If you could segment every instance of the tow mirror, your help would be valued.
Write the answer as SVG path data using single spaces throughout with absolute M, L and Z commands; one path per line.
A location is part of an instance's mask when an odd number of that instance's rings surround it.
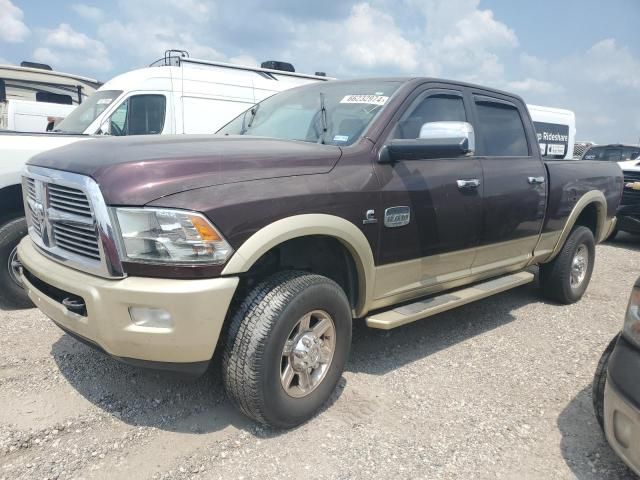
M 402 160 L 413 160 L 433 158 L 449 158 L 474 155 L 475 149 L 475 138 L 473 126 L 467 122 L 449 121 L 431 122 L 423 124 L 417 139 L 394 139 L 387 143 L 379 153 L 379 163 L 390 163 Z

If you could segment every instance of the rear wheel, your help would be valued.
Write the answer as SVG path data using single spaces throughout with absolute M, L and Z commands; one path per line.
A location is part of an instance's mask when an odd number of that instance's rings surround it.
M 245 414 L 261 423 L 280 428 L 291 428 L 310 419 L 329 398 L 340 378 L 347 359 L 351 340 L 351 310 L 345 293 L 335 282 L 323 276 L 299 272 L 283 272 L 272 276 L 254 288 L 234 314 L 226 334 L 223 361 L 223 371 L 225 387 L 230 398 Z
M 553 261 L 541 266 L 541 284 L 544 295 L 550 299 L 565 304 L 575 303 L 582 297 L 590 281 L 595 261 L 595 243 L 593 233 L 587 227 L 577 226 L 572 230 L 560 252 Z
M 618 339 L 617 335 L 609 344 L 603 353 L 599 361 L 594 377 L 592 387 L 592 398 L 595 416 L 601 428 L 604 430 L 604 395 L 606 384 L 609 359 L 614 349 Z
M 19 264 L 17 257 L 17 247 L 22 238 L 27 235 L 27 224 L 25 218 L 19 218 L 9 221 L 0 228 L 0 308 L 5 309 L 12 309 L 29 308 L 33 305 L 22 286 L 18 272 Z

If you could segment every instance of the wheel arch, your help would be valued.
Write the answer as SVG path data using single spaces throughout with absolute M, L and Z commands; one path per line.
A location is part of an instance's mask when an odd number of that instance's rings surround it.
M 354 263 L 357 275 L 357 285 L 358 289 L 357 302 L 354 308 L 354 315 L 358 317 L 366 314 L 366 306 L 370 304 L 373 292 L 375 264 L 372 251 L 368 241 L 362 232 L 352 223 L 340 217 L 326 214 L 304 214 L 284 218 L 270 224 L 257 231 L 242 244 L 234 254 L 222 271 L 222 275 L 233 275 L 245 273 L 268 252 L 286 242 L 297 238 L 311 236 L 321 236 L 333 238 L 341 243 L 346 249 Z
M 604 194 L 598 190 L 593 190 L 586 193 L 581 197 L 573 208 L 567 219 L 566 223 L 552 252 L 544 262 L 548 262 L 554 259 L 561 250 L 573 228 L 577 225 L 581 225 L 590 229 L 593 233 L 596 244 L 602 242 L 610 232 L 613 222 L 607 220 L 607 203 Z

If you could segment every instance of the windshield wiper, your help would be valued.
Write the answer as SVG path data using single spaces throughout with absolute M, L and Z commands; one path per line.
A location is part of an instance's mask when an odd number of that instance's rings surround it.
M 317 143 L 325 144 L 325 135 L 328 130 L 327 117 L 327 112 L 325 104 L 324 95 L 323 93 L 320 93 L 320 110 L 322 126 L 322 133 L 319 137 Z
M 245 134 L 247 130 L 251 127 L 255 118 L 257 112 L 261 104 L 257 104 L 248 111 L 251 115 L 251 117 L 248 123 L 246 123 L 246 119 L 247 111 L 243 117 L 243 121 L 240 134 L 241 135 Z

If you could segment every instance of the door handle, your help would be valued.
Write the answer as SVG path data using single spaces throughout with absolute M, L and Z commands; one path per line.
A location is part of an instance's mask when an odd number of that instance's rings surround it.
M 478 179 L 468 179 L 464 180 L 457 180 L 457 184 L 458 188 L 462 189 L 471 188 L 478 188 L 480 185 L 480 180 Z
M 528 177 L 528 183 L 533 185 L 537 184 L 541 184 L 545 182 L 545 178 L 542 176 L 538 176 L 540 177 Z

